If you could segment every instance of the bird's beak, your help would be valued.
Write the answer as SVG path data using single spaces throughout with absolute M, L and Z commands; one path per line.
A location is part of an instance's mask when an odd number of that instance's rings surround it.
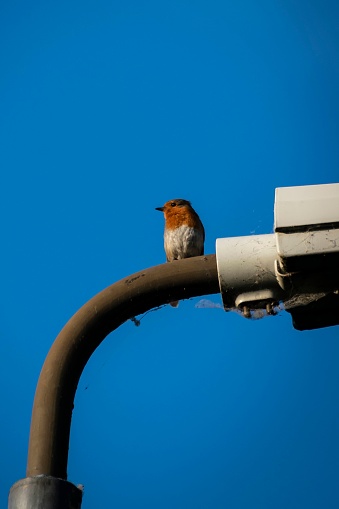
M 165 207 L 158 207 L 154 209 L 162 212 L 163 212 L 164 208 Z

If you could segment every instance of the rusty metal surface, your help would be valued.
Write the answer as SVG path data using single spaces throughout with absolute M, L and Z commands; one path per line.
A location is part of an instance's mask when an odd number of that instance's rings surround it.
M 32 415 L 27 468 L 27 476 L 48 475 L 67 480 L 67 465 L 70 429 L 74 397 L 81 374 L 91 355 L 105 337 L 127 320 L 150 309 L 168 302 L 201 295 L 219 293 L 218 279 L 215 255 L 207 255 L 177 261 L 146 269 L 121 280 L 102 291 L 85 304 L 67 323 L 54 342 L 45 360 L 39 379 L 35 396 Z

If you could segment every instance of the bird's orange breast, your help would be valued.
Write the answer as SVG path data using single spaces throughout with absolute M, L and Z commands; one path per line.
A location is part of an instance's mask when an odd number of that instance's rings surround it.
M 196 213 L 183 207 L 182 210 L 173 211 L 169 210 L 170 211 L 165 211 L 166 227 L 168 229 L 175 229 L 181 226 L 186 225 L 195 228 L 199 228 L 201 224 L 199 217 Z

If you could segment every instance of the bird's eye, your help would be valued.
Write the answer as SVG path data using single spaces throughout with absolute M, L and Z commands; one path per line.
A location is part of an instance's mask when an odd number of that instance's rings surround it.
M 176 203 L 175 202 L 171 202 L 171 207 L 177 206 L 176 205 Z

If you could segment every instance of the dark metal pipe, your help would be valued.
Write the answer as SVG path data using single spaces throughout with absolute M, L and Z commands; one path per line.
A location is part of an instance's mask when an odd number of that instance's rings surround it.
M 8 503 L 8 509 L 80 509 L 82 500 L 82 489 L 65 480 L 56 478 L 49 476 L 37 476 L 23 479 L 14 484 L 10 491 Z
M 85 304 L 67 323 L 54 342 L 44 363 L 38 382 L 34 401 L 31 424 L 27 470 L 27 477 L 45 475 L 67 480 L 67 467 L 69 440 L 73 403 L 77 386 L 82 372 L 92 353 L 106 336 L 127 320 L 152 308 L 173 301 L 201 295 L 219 293 L 219 288 L 215 254 L 176 261 L 150 268 L 123 279 L 102 291 Z

